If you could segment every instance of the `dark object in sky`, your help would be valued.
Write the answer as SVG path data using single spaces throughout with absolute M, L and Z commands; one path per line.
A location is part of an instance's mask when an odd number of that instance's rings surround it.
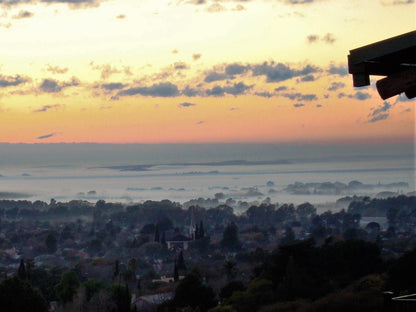
M 388 76 L 376 82 L 377 89 L 380 95 L 383 100 L 404 92 L 409 99 L 416 97 L 416 31 L 412 31 L 404 34 L 381 41 L 352 50 L 348 56 L 348 61 L 349 73 L 353 75 L 353 81 L 354 87 L 361 87 L 370 85 L 370 75 Z

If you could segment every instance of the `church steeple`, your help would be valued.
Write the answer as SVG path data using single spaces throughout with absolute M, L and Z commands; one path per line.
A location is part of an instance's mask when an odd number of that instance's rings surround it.
M 191 209 L 191 217 L 189 229 L 189 236 L 191 240 L 195 240 L 196 238 L 196 227 L 194 211 L 195 208 L 193 206 Z

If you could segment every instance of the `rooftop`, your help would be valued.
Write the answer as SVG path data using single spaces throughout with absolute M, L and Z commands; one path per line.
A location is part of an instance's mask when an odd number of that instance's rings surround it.
M 353 81 L 354 87 L 361 87 L 370 85 L 370 75 L 388 76 L 376 82 L 377 89 L 382 99 L 386 99 L 404 92 L 409 99 L 416 96 L 416 31 L 412 31 L 401 35 L 377 42 L 356 49 L 350 50 L 348 57 L 348 63 L 349 73 L 353 75 Z

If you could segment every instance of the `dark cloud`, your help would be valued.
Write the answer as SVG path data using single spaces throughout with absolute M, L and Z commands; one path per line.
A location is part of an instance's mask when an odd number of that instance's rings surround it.
M 51 79 L 44 79 L 40 85 L 39 88 L 42 92 L 51 93 L 57 93 L 61 91 L 62 89 L 73 86 L 78 86 L 80 83 L 78 79 L 74 77 L 73 77 L 71 81 L 67 82 L 59 82 L 55 80 Z
M 316 43 L 320 40 L 325 43 L 329 44 L 333 44 L 336 40 L 335 36 L 331 33 L 327 33 L 325 36 L 321 37 L 319 35 L 313 34 L 307 36 L 307 40 L 309 44 Z
M 308 35 L 307 38 L 308 43 L 314 43 L 318 41 L 319 40 L 319 36 L 314 34 L 310 34 L 312 35 Z
M 196 104 L 188 102 L 184 102 L 177 105 L 180 107 L 187 107 L 196 106 Z
M 24 77 L 23 77 L 19 75 L 11 76 L 5 76 L 0 74 L 0 88 L 15 86 L 26 83 L 27 82 L 31 79 Z
M 204 121 L 199 121 L 195 124 L 199 125 L 204 123 Z
M 368 115 L 369 118 L 368 122 L 372 123 L 375 122 L 387 119 L 389 116 L 389 111 L 391 108 L 392 107 L 391 104 L 386 101 L 384 103 L 376 108 L 372 108 L 372 112 Z
M 244 65 L 236 63 L 225 65 L 223 70 L 214 69 L 205 73 L 204 81 L 208 83 L 218 81 L 230 79 L 234 79 L 236 75 L 241 75 L 251 71 L 251 75 L 255 77 L 258 76 L 265 76 L 268 83 L 284 81 L 296 77 L 301 77 L 299 81 L 312 81 L 316 78 L 311 74 L 322 71 L 321 69 L 313 65 L 308 64 L 299 69 L 293 68 L 289 65 L 281 63 L 269 62 L 263 62 L 265 63 L 252 65 Z
M 49 64 L 47 64 L 47 66 L 46 70 L 53 73 L 54 74 L 63 74 L 67 72 L 68 70 L 68 68 L 61 68 L 57 66 L 52 66 Z
M 305 101 L 313 101 L 318 99 L 317 95 L 313 94 L 292 93 L 291 93 L 287 93 L 280 95 L 283 97 L 288 98 L 292 100 Z
M 315 76 L 313 75 L 305 75 L 307 76 L 303 76 L 300 80 L 300 81 L 305 82 L 315 81 Z
M 402 102 L 413 102 L 416 100 L 414 99 L 410 99 L 406 97 L 404 93 L 402 93 L 398 95 L 396 99 L 395 103 Z
M 270 64 L 266 62 L 260 65 L 254 65 L 252 69 L 253 76 L 258 76 L 263 75 L 267 77 L 266 82 L 278 82 L 287 80 L 292 78 L 301 76 L 306 75 L 320 71 L 319 68 L 309 64 L 305 66 L 301 69 L 293 69 L 288 65 L 281 63 L 274 64 L 274 62 L 270 63 Z
M 18 14 L 15 15 L 11 18 L 15 19 L 19 19 L 30 18 L 35 14 L 29 11 L 24 10 L 20 10 Z
M 67 4 L 69 7 L 74 9 L 81 8 L 96 7 L 100 5 L 100 3 L 104 1 L 105 0 L 0 0 L 0 5 L 9 7 L 14 6 L 16 6 L 26 4 L 35 4 L 39 3 L 56 4 Z
M 281 86 L 274 89 L 277 93 L 278 92 L 282 91 L 287 90 L 287 87 L 285 86 Z
M 226 94 L 224 93 L 230 94 L 235 96 L 243 94 L 248 90 L 252 88 L 252 86 L 249 86 L 243 83 L 244 82 L 240 82 L 232 85 L 223 87 L 219 86 L 215 86 L 211 89 L 206 90 L 206 95 L 211 96 L 223 96 Z
M 78 8 L 95 7 L 99 6 L 101 2 L 104 2 L 101 0 L 40 0 L 40 2 L 53 4 L 57 4 L 62 3 L 67 4 L 72 8 Z M 26 0 L 22 0 L 24 1 Z
M 193 88 L 188 85 L 185 87 L 186 88 L 182 90 L 182 94 L 188 97 L 194 97 L 198 95 L 200 95 L 201 92 L 197 89 Z
M 333 44 L 335 41 L 336 40 L 333 34 L 329 33 L 328 33 L 322 38 L 322 42 L 323 41 L 328 44 Z
M 269 98 L 274 96 L 274 94 L 269 92 L 256 92 L 255 95 L 257 96 Z
M 384 5 L 406 5 L 413 4 L 416 2 L 413 0 L 381 0 L 381 3 Z
M 246 72 L 249 68 L 250 67 L 239 64 L 235 63 L 233 64 L 227 65 L 225 68 L 225 72 L 226 74 L 231 76 L 236 75 L 242 74 Z
M 306 105 L 299 103 L 295 103 L 297 104 L 293 104 L 293 106 L 296 108 L 303 107 Z
M 338 98 L 349 97 L 347 98 L 356 99 L 362 101 L 366 100 L 367 99 L 371 98 L 371 95 L 367 93 L 359 91 L 354 94 L 346 94 L 342 92 L 338 94 Z
M 376 116 L 372 117 L 368 120 L 371 124 L 372 123 L 383 120 L 387 119 L 389 116 L 389 114 L 387 113 L 383 113 Z
M 38 109 L 32 111 L 32 112 L 37 113 L 45 112 L 51 109 L 57 109 L 61 107 L 61 105 L 57 104 L 53 105 L 45 105 L 42 107 Z
M 52 93 L 56 92 L 60 92 L 62 89 L 62 88 L 58 83 L 57 81 L 50 79 L 44 79 L 40 86 L 38 87 L 44 92 Z
M 358 100 L 363 101 L 372 97 L 371 96 L 370 94 L 359 91 L 357 92 L 353 95 L 353 98 L 358 99 Z
M 248 90 L 252 88 L 252 86 L 245 85 L 243 82 L 238 82 L 240 83 L 236 83 L 231 86 L 227 86 L 223 88 L 226 93 L 234 95 L 234 96 L 243 94 Z
M 225 91 L 224 90 L 222 87 L 218 86 L 215 86 L 211 89 L 206 90 L 206 94 L 209 96 L 224 96 Z
M 206 73 L 206 75 L 204 81 L 208 83 L 216 81 L 219 81 L 228 79 L 232 79 L 236 78 L 233 76 L 243 74 L 249 70 L 250 69 L 250 65 L 243 65 L 236 63 L 225 65 L 224 72 L 220 72 L 216 70 L 212 70 Z
M 178 95 L 179 94 L 178 87 L 175 85 L 169 82 L 162 82 L 164 83 L 153 84 L 152 86 L 148 87 L 137 87 L 131 88 L 118 92 L 118 96 L 131 96 L 139 94 L 144 96 L 161 97 L 173 97 Z
M 317 95 L 313 94 L 305 94 L 301 95 L 300 99 L 306 101 L 313 101 L 318 99 Z
M 371 115 L 373 116 L 381 113 L 389 111 L 392 106 L 391 105 L 391 104 L 386 101 L 383 104 L 378 107 L 373 109 L 373 111 Z
M 194 53 L 192 56 L 193 60 L 197 60 L 201 58 L 202 55 L 199 53 Z
M 321 108 L 323 106 L 321 104 L 317 104 L 316 106 L 317 108 Z
M 206 74 L 204 81 L 208 83 L 216 81 L 225 80 L 229 77 L 224 73 L 219 73 L 215 71 L 211 71 Z
M 326 90 L 331 91 L 335 91 L 341 88 L 345 87 L 345 84 L 341 82 L 332 82 L 330 87 Z
M 118 90 L 123 89 L 126 85 L 119 82 L 115 82 L 111 83 L 101 84 L 101 88 L 107 90 L 107 91 Z
M 186 3 L 198 5 L 205 4 L 206 2 L 206 0 L 190 0 Z
M 174 69 L 177 70 L 189 69 L 189 67 L 186 63 L 182 62 L 178 62 L 174 63 Z
M 57 135 L 57 133 L 52 133 L 44 135 L 43 135 L 36 137 L 36 139 L 41 140 L 49 138 Z
M 344 76 L 348 75 L 347 65 L 341 65 L 337 66 L 333 64 L 331 64 L 329 70 L 328 68 L 328 73 L 332 75 L 335 75 Z

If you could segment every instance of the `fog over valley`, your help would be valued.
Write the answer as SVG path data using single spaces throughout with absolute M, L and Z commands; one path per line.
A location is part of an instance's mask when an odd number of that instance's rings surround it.
M 207 199 L 214 199 L 221 203 L 231 203 L 239 209 L 247 208 L 248 203 L 260 203 L 264 201 L 293 203 L 297 204 L 308 201 L 315 204 L 335 203 L 340 197 L 358 195 L 381 196 L 404 194 L 415 191 L 415 170 L 412 144 L 390 145 L 362 145 L 226 144 L 168 144 L 164 145 L 118 144 L 0 144 L 0 198 L 43 200 L 47 201 L 51 198 L 64 201 L 74 199 L 81 199 L 94 202 L 100 199 L 124 203 L 168 199 L 182 203 L 196 201 L 200 206 L 214 205 Z

